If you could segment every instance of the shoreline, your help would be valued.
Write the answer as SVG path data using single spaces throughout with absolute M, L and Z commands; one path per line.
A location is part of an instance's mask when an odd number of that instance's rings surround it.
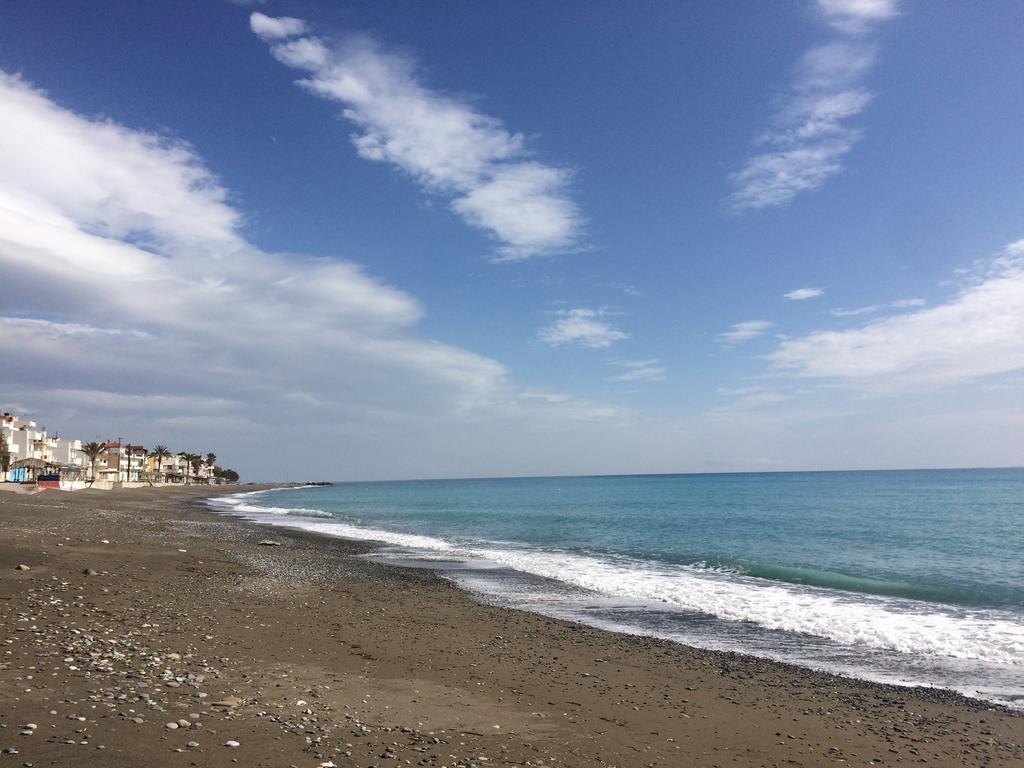
M 829 683 L 851 682 L 873 688 L 895 692 L 910 690 L 937 702 L 950 703 L 970 708 L 1000 711 L 1012 716 L 1024 717 L 1024 710 L 1017 710 L 1000 703 L 973 696 L 951 689 L 921 684 L 908 684 L 904 685 L 837 673 L 750 653 L 704 648 L 652 634 L 611 629 L 600 625 L 488 601 L 481 595 L 445 575 L 443 566 L 428 565 L 424 560 L 422 565 L 408 565 L 399 560 L 383 557 L 373 561 L 384 568 L 426 571 L 465 594 L 475 602 L 502 610 L 525 614 L 621 636 L 647 639 L 681 647 L 696 653 L 705 653 L 729 661 L 739 661 L 777 666 L 780 671 L 794 675 L 809 674 L 819 676 Z M 207 497 L 194 501 L 198 511 L 210 511 L 215 515 L 229 518 L 244 526 L 250 526 L 257 530 L 281 530 L 298 539 L 340 541 L 352 548 L 352 555 L 359 556 L 376 553 L 386 548 L 387 543 L 370 540 L 356 539 L 305 529 L 297 525 L 281 524 L 263 525 L 226 510 L 219 512 L 205 504 Z M 266 491 L 289 490 L 294 486 L 276 486 L 250 492 L 259 494 Z
M 465 552 L 438 560 L 400 554 L 389 556 L 388 549 L 417 549 L 420 545 L 406 539 L 421 537 L 433 539 L 437 533 L 401 534 L 360 524 L 346 527 L 345 532 L 337 533 L 320 525 L 320 516 L 332 517 L 315 509 L 297 509 L 287 512 L 296 516 L 260 514 L 261 509 L 246 502 L 237 508 L 232 504 L 210 504 L 209 509 L 245 524 L 292 531 L 319 537 L 334 538 L 368 546 L 368 553 L 380 553 L 375 562 L 400 568 L 424 569 L 435 573 L 465 591 L 476 601 L 504 609 L 521 611 L 616 634 L 660 640 L 699 651 L 777 664 L 794 672 L 812 672 L 830 677 L 901 690 L 931 691 L 939 698 L 955 696 L 983 707 L 993 707 L 1024 716 L 1024 689 L 1005 688 L 1006 695 L 987 697 L 985 691 L 973 689 L 966 683 L 927 681 L 927 674 L 918 673 L 917 679 L 907 677 L 908 667 L 873 668 L 851 664 L 816 665 L 814 657 L 807 654 L 800 660 L 782 655 L 742 647 L 726 648 L 700 643 L 701 638 L 673 636 L 671 632 L 650 629 L 637 622 L 606 621 L 589 615 L 569 599 L 564 603 L 544 602 L 537 608 L 506 593 L 500 584 L 504 575 L 518 581 L 524 577 L 539 586 L 551 582 L 556 590 L 565 586 L 563 581 L 504 564 L 499 560 L 480 560 L 484 567 L 480 571 L 461 559 Z M 281 510 L 271 501 L 271 510 L 282 514 L 290 508 L 287 502 Z M 251 491 L 231 495 L 240 497 L 267 492 Z M 643 611 L 646 604 L 638 600 L 637 609 Z M 295 490 L 298 486 L 266 490 Z M 578 598 L 584 603 L 601 598 Z M 474 573 L 468 580 L 463 576 L 468 572 Z M 372 538 L 375 533 L 381 534 L 381 540 Z M 562 610 L 550 607 L 557 604 Z
M 936 765 L 1024 765 L 1024 715 L 944 689 L 907 687 L 857 680 L 736 653 L 695 649 L 666 640 L 613 632 L 479 601 L 438 573 L 356 557 L 374 546 L 289 528 L 261 526 L 205 507 L 209 496 L 283 487 L 278 485 L 0 495 L 0 521 L 7 536 L 0 544 L 0 612 L 10 653 L 0 663 L 0 684 L 19 693 L 0 707 L 0 739 L 36 765 L 73 759 L 79 764 L 128 765 L 143 758 L 174 763 L 173 749 L 184 749 L 182 764 L 223 765 L 235 758 L 256 765 L 386 765 L 393 757 L 424 765 L 680 765 L 760 765 L 900 762 Z M 63 661 L 83 622 L 99 620 L 104 630 L 93 637 L 131 635 L 123 641 L 159 655 L 172 677 L 122 669 L 121 659 L 104 659 L 103 670 Z M 67 737 L 71 716 L 86 717 L 89 739 Z M 103 717 L 65 713 L 56 696 Z M 208 705 L 230 695 L 241 700 L 226 708 Z M 186 661 L 210 671 L 177 674 Z M 18 735 L 25 722 L 38 725 L 35 735 Z M 280 546 L 260 546 L 270 530 Z M 240 747 L 222 746 L 234 731 Z M 34 689 L 25 675 L 48 681 Z M 190 727 L 169 728 L 178 717 Z M 32 570 L 15 572 L 18 561 Z

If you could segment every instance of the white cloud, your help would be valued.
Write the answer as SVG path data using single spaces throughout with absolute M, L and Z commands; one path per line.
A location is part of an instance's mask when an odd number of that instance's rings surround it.
M 360 129 L 351 139 L 359 155 L 368 160 L 390 163 L 411 176 L 429 192 L 449 198 L 452 209 L 471 225 L 488 233 L 500 243 L 495 260 L 512 261 L 576 249 L 581 241 L 582 218 L 568 191 L 572 175 L 569 170 L 532 160 L 524 135 L 510 132 L 500 120 L 477 111 L 470 104 L 424 86 L 411 60 L 385 51 L 368 38 L 353 38 L 333 47 L 316 37 L 309 35 L 287 40 L 270 40 L 272 54 L 286 65 L 309 73 L 299 84 L 315 95 L 343 104 L 343 116 Z M 253 13 L 253 27 L 258 35 L 256 16 L 262 29 L 275 20 Z
M 867 30 L 871 24 L 892 19 L 897 13 L 896 0 L 817 0 L 817 5 L 828 23 L 838 30 L 850 34 L 860 34 Z
M 730 177 L 734 189 L 729 203 L 736 212 L 786 205 L 800 192 L 817 190 L 843 169 L 843 160 L 861 138 L 861 131 L 848 123 L 862 112 L 873 96 L 861 84 L 875 62 L 875 46 L 865 37 L 872 25 L 895 16 L 895 4 L 886 0 L 819 0 L 817 7 L 820 16 L 836 34 L 836 38 L 807 50 L 797 67 L 786 104 L 774 117 L 773 126 L 755 142 L 765 148 L 747 161 L 743 168 Z
M 719 334 L 717 338 L 719 342 L 727 346 L 732 346 L 749 341 L 762 335 L 774 325 L 771 321 L 753 320 L 738 323 L 733 325 L 730 330 Z
M 418 335 L 415 327 L 425 311 L 414 297 L 375 278 L 354 262 L 262 252 L 241 237 L 241 214 L 227 203 L 229 194 L 187 144 L 68 111 L 19 78 L 0 72 L 0 285 L 0 389 L 11 402 L 29 403 L 33 410 L 68 419 L 58 425 L 65 434 L 77 426 L 88 436 L 109 426 L 141 440 L 205 442 L 220 454 L 241 456 L 253 472 L 273 473 L 279 445 L 309 442 L 316 433 L 323 447 L 362 439 L 364 448 L 399 424 L 403 434 L 431 434 L 437 420 L 445 420 L 453 434 L 482 420 L 527 422 L 537 411 L 522 399 L 499 361 Z M 571 401 L 544 404 L 544 420 L 617 419 L 620 412 Z M 401 474 L 402 468 L 384 466 L 368 448 L 363 473 Z M 325 449 L 318 471 L 333 471 L 335 449 Z M 253 447 L 265 441 L 271 452 Z
M 904 299 L 891 302 L 888 306 L 892 308 L 912 308 L 921 307 L 926 304 L 925 300 L 918 298 L 913 298 L 909 299 Z
M 172 412 L 198 412 L 210 413 L 236 409 L 241 404 L 231 399 L 212 397 L 204 397 L 168 394 L 148 395 L 67 388 L 59 389 L 44 390 L 41 394 L 48 399 L 72 403 L 79 407 L 118 411 L 142 411 L 151 413 Z
M 792 290 L 784 294 L 784 298 L 796 301 L 818 297 L 824 294 L 824 290 L 819 288 L 804 287 Z
M 878 304 L 859 307 L 851 309 L 846 309 L 836 308 L 829 311 L 831 315 L 837 317 L 852 317 L 875 313 L 887 309 L 900 309 L 915 308 L 924 306 L 926 302 L 923 299 L 914 298 L 893 301 L 887 304 Z
M 558 319 L 539 331 L 538 335 L 541 340 L 550 345 L 555 346 L 574 344 L 592 348 L 606 348 L 615 342 L 629 338 L 628 334 L 614 327 L 605 318 L 607 311 L 582 308 L 556 311 Z
M 735 391 L 734 395 L 735 399 L 727 405 L 715 410 L 715 413 L 721 413 L 770 407 L 793 400 L 794 395 L 775 391 L 758 386 Z
M 667 377 L 667 368 L 661 364 L 657 358 L 634 361 L 612 361 L 612 365 L 626 369 L 621 373 L 610 378 L 613 381 L 617 381 L 651 383 L 664 381 Z
M 265 41 L 274 41 L 305 34 L 308 30 L 306 23 L 301 19 L 290 17 L 271 17 L 259 12 L 253 12 L 250 17 L 250 27 L 255 34 Z
M 830 310 L 830 315 L 837 317 L 852 317 L 875 313 L 882 309 L 884 305 L 869 305 L 850 309 L 835 308 Z
M 862 389 L 885 392 L 931 389 L 1024 369 L 1024 240 L 1010 244 L 999 257 L 974 274 L 955 298 L 941 305 L 879 319 L 857 328 L 837 331 L 819 331 L 782 342 L 769 359 L 802 377 L 833 379 Z M 919 307 L 919 300 L 903 300 L 903 307 Z

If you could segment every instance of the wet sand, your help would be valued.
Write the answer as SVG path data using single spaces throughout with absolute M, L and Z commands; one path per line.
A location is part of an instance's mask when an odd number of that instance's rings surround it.
M 731 654 L 700 651 L 663 641 L 627 636 L 483 604 L 429 571 L 388 566 L 358 557 L 367 545 L 252 525 L 203 511 L 198 499 L 212 493 L 256 489 L 248 486 L 231 489 L 183 488 L 0 495 L 0 750 L 0 766 L 380 766 L 824 766 L 833 765 L 1024 766 L 1024 717 L 949 693 L 872 685 Z

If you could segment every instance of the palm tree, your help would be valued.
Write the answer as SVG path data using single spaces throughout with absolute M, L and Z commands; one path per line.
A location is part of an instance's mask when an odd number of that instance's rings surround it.
M 149 455 L 156 459 L 157 465 L 157 473 L 158 479 L 163 479 L 164 476 L 162 470 L 163 460 L 171 456 L 169 449 L 163 445 L 156 445 Z
M 211 452 L 207 452 L 205 459 L 205 463 L 208 469 L 207 478 L 207 483 L 210 483 L 212 478 L 217 478 L 217 469 L 216 465 L 217 455 Z
M 198 481 L 199 473 L 204 463 L 203 457 L 198 454 L 190 454 L 191 457 L 190 462 L 192 466 L 194 478 Z
M 96 462 L 100 455 L 107 451 L 107 446 L 103 443 L 93 441 L 82 445 L 81 450 L 86 457 L 90 459 L 91 464 L 90 481 L 90 487 L 95 482 Z
M 6 438 L 1 432 L 0 434 L 0 481 L 6 478 L 6 474 L 9 469 L 11 461 L 11 453 L 8 446 Z
M 200 455 L 193 453 L 182 452 L 177 455 L 185 462 L 185 483 L 187 486 L 189 479 L 189 467 L 195 467 L 195 462 L 201 462 L 202 459 Z

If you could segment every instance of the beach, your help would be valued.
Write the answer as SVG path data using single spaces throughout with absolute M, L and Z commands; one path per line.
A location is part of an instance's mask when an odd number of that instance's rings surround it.
M 482 603 L 429 570 L 401 568 L 358 557 L 373 545 L 252 524 L 211 513 L 200 502 L 207 495 L 260 489 L 246 486 L 0 494 L 0 618 L 3 653 L 0 665 L 0 765 L 367 766 L 780 766 L 855 765 L 1024 766 L 1024 716 L 950 692 L 887 686 L 846 679 L 734 654 L 697 650 L 671 642 L 621 634 Z

